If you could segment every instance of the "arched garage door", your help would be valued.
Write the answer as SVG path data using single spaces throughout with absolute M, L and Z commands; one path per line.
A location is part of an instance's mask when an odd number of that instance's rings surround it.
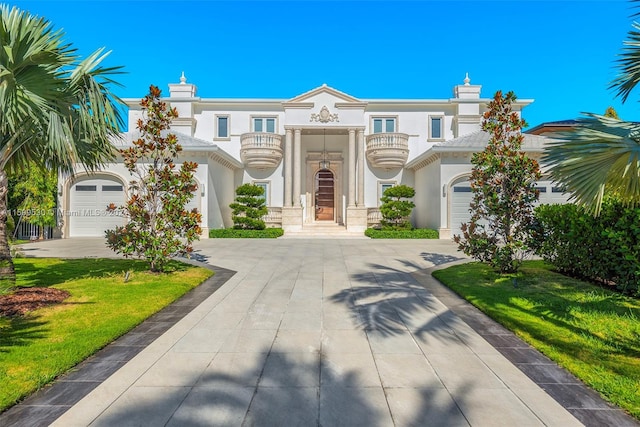
M 470 219 L 469 207 L 473 197 L 470 186 L 468 181 L 463 181 L 453 185 L 451 195 L 451 235 L 461 234 L 460 227 L 462 223 L 468 223 Z M 540 191 L 539 204 L 549 204 L 566 203 L 570 196 L 550 181 L 541 181 L 535 187 Z
M 90 177 L 79 181 L 73 184 L 70 189 L 69 211 L 65 213 L 69 222 L 69 237 L 103 237 L 106 230 L 113 229 L 117 226 L 124 225 L 126 219 L 116 214 L 107 212 L 107 205 L 123 206 L 125 202 L 124 186 L 119 180 L 107 177 Z

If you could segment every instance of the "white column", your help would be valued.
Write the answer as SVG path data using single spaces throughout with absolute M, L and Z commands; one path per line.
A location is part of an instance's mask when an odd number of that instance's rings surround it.
M 348 159 L 348 207 L 355 207 L 355 198 L 356 182 L 355 178 L 356 164 L 356 154 L 355 133 L 355 129 L 351 128 L 348 131 L 349 150 Z
M 295 207 L 301 207 L 300 199 L 301 191 L 301 151 L 301 129 L 297 127 L 294 131 L 294 150 L 293 173 L 293 202 Z
M 285 142 L 285 153 L 284 176 L 284 207 L 291 207 L 292 203 L 292 158 L 293 160 L 292 151 L 292 129 L 286 129 Z
M 358 182 L 357 199 L 357 203 L 358 207 L 362 208 L 365 206 L 364 201 L 364 169 L 365 165 L 364 156 L 364 129 L 358 129 L 357 132 L 358 156 L 357 160 L 358 164 L 357 166 L 358 172 Z

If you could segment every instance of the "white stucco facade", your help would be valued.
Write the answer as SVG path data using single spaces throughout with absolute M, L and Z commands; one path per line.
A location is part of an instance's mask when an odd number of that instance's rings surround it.
M 169 96 L 165 100 L 180 113 L 171 126 L 184 150 L 180 161 L 189 160 L 199 164 L 196 175 L 200 187 L 191 206 L 200 208 L 205 238 L 209 229 L 232 227 L 229 205 L 233 200 L 235 188 L 245 183 L 255 183 L 263 186 L 269 211 L 268 226 L 281 226 L 286 232 L 295 232 L 320 224 L 333 224 L 350 232 L 361 232 L 379 219 L 378 207 L 382 191 L 390 185 L 405 184 L 416 188 L 415 209 L 411 220 L 415 226 L 439 229 L 442 238 L 448 238 L 460 226 L 451 222 L 465 213 L 454 212 L 466 190 L 461 186 L 471 173 L 470 154 L 482 149 L 489 137 L 479 129 L 490 99 L 480 98 L 481 86 L 471 85 L 469 79 L 454 87 L 453 96 L 447 99 L 358 99 L 324 84 L 292 99 L 227 99 L 198 97 L 195 85 L 187 83 L 183 75 L 180 83 L 169 85 Z M 105 166 L 101 174 L 89 176 L 80 173 L 60 185 L 60 205 L 67 213 L 96 204 L 96 210 L 103 209 L 102 202 L 118 199 L 117 186 L 121 185 L 122 197 L 126 196 L 128 182 L 132 179 L 120 161 Z M 66 215 L 61 226 L 63 237 L 82 235 L 103 235 L 102 222 L 86 220 L 80 215 Z M 139 99 L 126 99 L 129 109 L 129 129 L 118 144 L 129 145 L 137 136 L 136 123 L 141 114 Z M 543 136 L 525 135 L 525 149 L 537 156 L 546 140 Z M 519 100 L 512 107 L 519 112 L 533 100 Z M 90 178 L 95 179 L 88 185 L 81 184 Z

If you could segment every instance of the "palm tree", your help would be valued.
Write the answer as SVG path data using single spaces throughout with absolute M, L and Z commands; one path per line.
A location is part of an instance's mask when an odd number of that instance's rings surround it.
M 640 124 L 585 112 L 586 117 L 579 119 L 576 130 L 562 134 L 546 148 L 543 160 L 550 168 L 553 180 L 565 185 L 576 202 L 584 206 L 595 214 L 599 214 L 604 195 L 611 195 L 627 206 L 640 206 Z M 616 90 L 616 94 L 624 103 L 640 80 L 640 24 L 634 22 L 616 65 L 620 73 L 611 83 L 609 88 Z M 630 0 L 634 3 L 640 4 L 640 0 Z
M 14 7 L 10 9 L 7 5 L 0 5 L 0 110 L 0 279 L 13 283 L 16 278 L 6 233 L 6 196 L 8 188 L 7 172 L 27 167 L 30 161 L 35 161 L 41 167 L 73 174 L 75 164 L 83 164 L 86 169 L 93 170 L 115 156 L 111 139 L 117 137 L 123 122 L 119 108 L 123 103 L 108 90 L 115 83 L 110 76 L 120 73 L 120 67 L 103 67 L 101 63 L 109 53 L 99 49 L 84 59 L 79 58 L 74 48 L 63 40 L 63 32 L 53 29 L 50 21 Z

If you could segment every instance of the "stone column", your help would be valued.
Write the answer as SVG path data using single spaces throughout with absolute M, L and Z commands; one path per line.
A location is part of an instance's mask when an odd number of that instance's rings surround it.
M 358 179 L 357 202 L 357 206 L 361 208 L 365 207 L 364 198 L 364 169 L 365 165 L 364 154 L 364 129 L 358 129 L 357 132 L 358 156 L 357 159 Z
M 355 177 L 356 169 L 356 152 L 355 133 L 355 129 L 351 128 L 348 131 L 349 150 L 348 157 L 348 207 L 355 207 L 356 175 Z
M 292 207 L 292 160 L 293 159 L 292 152 L 292 129 L 286 129 L 285 142 L 285 152 L 284 175 L 284 207 Z
M 297 127 L 294 131 L 294 150 L 293 173 L 293 203 L 295 207 L 301 207 L 300 199 L 301 191 L 301 147 L 301 129 Z

